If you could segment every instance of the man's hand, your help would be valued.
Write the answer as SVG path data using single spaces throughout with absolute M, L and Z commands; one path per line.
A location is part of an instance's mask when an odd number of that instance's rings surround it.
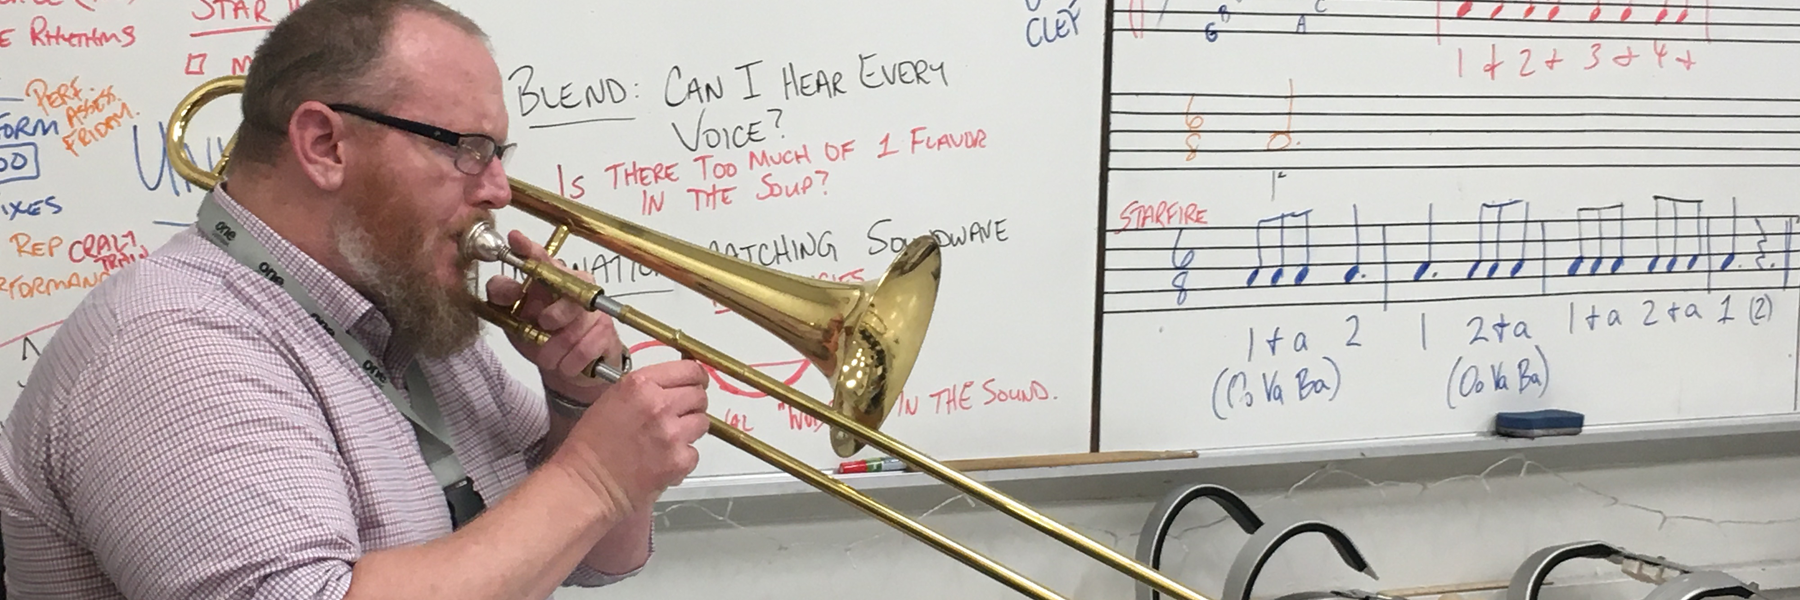
M 624 350 L 612 318 L 604 313 L 589 310 L 579 302 L 560 296 L 544 284 L 535 282 L 526 290 L 518 281 L 497 275 L 487 282 L 488 302 L 507 307 L 524 295 L 517 315 L 525 322 L 534 324 L 551 336 L 541 347 L 508 331 L 509 339 L 517 350 L 541 369 L 545 386 L 582 403 L 591 403 L 601 394 L 607 382 L 586 375 L 589 365 L 597 358 L 604 357 L 608 364 L 620 368 Z M 547 264 L 556 264 L 543 248 L 515 229 L 509 233 L 509 245 L 518 256 Z M 591 273 L 573 271 L 557 265 L 587 281 L 593 282 Z
M 692 445 L 708 431 L 709 421 L 706 411 L 709 376 L 700 364 L 688 359 L 644 366 L 634 370 L 612 387 L 581 417 L 551 460 L 579 472 L 594 490 L 627 514 L 648 508 L 666 488 L 680 483 L 698 464 L 698 452 Z
M 698 453 L 693 444 L 708 431 L 706 392 L 710 379 L 703 367 L 695 361 L 683 360 L 637 367 L 613 386 L 584 373 L 595 358 L 603 356 L 616 367 L 624 350 L 611 317 L 556 294 L 541 282 L 524 289 L 517 281 L 497 276 L 487 283 L 489 301 L 504 306 L 525 295 L 517 316 L 551 334 L 541 347 L 508 332 L 514 347 L 541 369 L 546 387 L 592 405 L 570 431 L 549 460 L 573 472 L 624 515 L 648 508 L 666 488 L 680 483 L 697 465 Z M 543 248 L 515 230 L 509 234 L 509 245 L 522 257 L 543 262 L 552 261 Z M 591 273 L 569 271 L 590 282 Z

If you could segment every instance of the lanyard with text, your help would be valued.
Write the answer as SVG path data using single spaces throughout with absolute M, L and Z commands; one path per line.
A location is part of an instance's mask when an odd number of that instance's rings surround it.
M 245 227 L 208 194 L 202 202 L 198 214 L 200 232 L 236 260 L 282 288 L 330 335 L 334 338 L 413 426 L 424 459 L 439 486 L 443 489 L 450 509 L 454 527 L 459 528 L 485 509 L 485 503 L 453 452 L 451 434 L 445 426 L 438 405 L 416 360 L 406 372 L 407 386 L 411 400 L 396 387 L 374 357 L 339 324 L 322 310 L 308 292 L 296 282 L 290 286 L 288 275 L 269 251 L 251 235 L 243 234 Z

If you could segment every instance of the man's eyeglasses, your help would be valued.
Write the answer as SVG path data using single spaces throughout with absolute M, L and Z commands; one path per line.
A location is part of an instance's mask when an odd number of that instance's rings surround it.
M 468 134 L 455 132 L 438 127 L 385 114 L 350 104 L 328 104 L 329 108 L 443 143 L 456 149 L 455 165 L 458 170 L 468 175 L 480 175 L 492 159 L 504 160 L 505 155 L 517 144 L 502 144 L 486 134 Z

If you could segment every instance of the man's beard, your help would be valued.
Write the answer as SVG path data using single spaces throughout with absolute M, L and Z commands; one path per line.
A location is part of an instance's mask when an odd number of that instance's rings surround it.
M 434 264 L 433 247 L 444 242 L 447 233 L 418 227 L 422 220 L 412 213 L 405 191 L 391 185 L 391 178 L 372 172 L 351 192 L 351 220 L 334 219 L 333 227 L 340 255 L 353 271 L 356 280 L 349 282 L 387 316 L 392 328 L 392 340 L 409 345 L 425 357 L 443 357 L 465 349 L 479 338 L 482 329 L 476 313 L 475 266 L 472 260 L 460 259 L 465 278 L 447 287 L 434 282 L 440 265 Z

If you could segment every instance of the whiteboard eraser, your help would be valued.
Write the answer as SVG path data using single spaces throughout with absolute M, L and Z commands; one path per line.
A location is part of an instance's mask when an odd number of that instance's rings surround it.
M 1495 415 L 1495 433 L 1500 436 L 1530 438 L 1563 435 L 1576 435 L 1580 432 L 1584 422 L 1584 414 L 1555 408 L 1534 411 L 1520 412 L 1500 412 Z

